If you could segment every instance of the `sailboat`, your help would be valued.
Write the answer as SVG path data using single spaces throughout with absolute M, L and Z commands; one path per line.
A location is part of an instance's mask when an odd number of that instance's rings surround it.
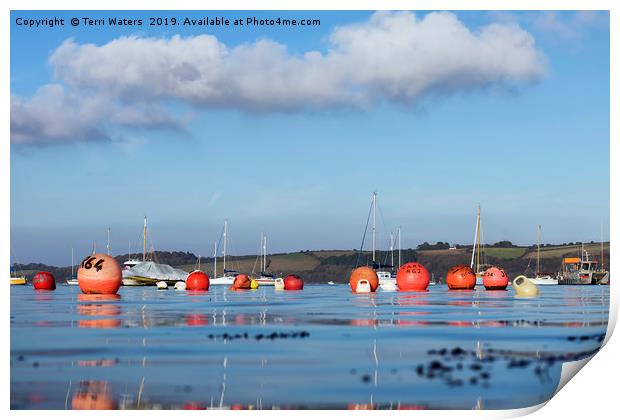
M 478 205 L 476 227 L 475 233 L 474 244 L 472 250 L 472 255 L 471 259 L 470 266 L 474 271 L 476 275 L 476 285 L 483 286 L 483 278 L 484 270 L 482 262 L 481 264 L 482 259 L 481 232 L 481 212 L 480 205 Z
M 20 270 L 18 274 L 17 270 L 19 266 L 18 262 L 16 260 L 15 264 L 16 268 L 10 271 L 10 284 L 13 285 L 26 285 L 27 281 L 25 276 L 21 270 Z
M 540 270 L 540 247 L 541 227 L 542 226 L 538 225 L 537 244 L 537 255 L 536 272 L 534 278 L 528 278 L 531 282 L 537 285 L 558 285 L 558 279 L 554 278 L 548 273 L 542 273 Z
M 210 285 L 232 285 L 237 272 L 226 268 L 227 247 L 228 231 L 228 221 L 227 218 L 224 222 L 224 226 L 223 231 L 221 238 L 223 239 L 223 269 L 222 276 L 217 277 L 217 242 L 215 243 L 214 252 L 214 277 L 210 281 Z
M 144 286 L 149 285 L 153 286 L 164 280 L 167 284 L 172 285 L 179 281 L 185 281 L 189 273 L 166 264 L 162 264 L 147 260 L 147 219 L 145 215 L 144 219 L 143 236 L 143 257 L 142 261 L 137 263 L 122 271 L 123 277 L 122 281 L 124 286 Z M 127 261 L 125 265 L 127 268 Z
M 381 270 L 386 268 L 393 269 L 393 262 L 392 265 L 383 264 L 376 262 L 377 257 L 376 244 L 376 221 L 377 199 L 377 193 L 373 191 L 371 205 L 362 241 L 358 255 L 358 262 L 363 249 L 364 241 L 366 236 L 369 220 L 372 215 L 372 267 L 376 272 L 379 281 L 379 285 L 378 287 L 385 291 L 396 290 L 396 278 L 393 271 L 389 271 Z M 391 250 L 393 250 L 393 239 L 391 242 Z
M 71 276 L 65 280 L 68 285 L 78 285 L 78 281 L 76 276 L 74 273 L 74 269 L 75 265 L 74 260 L 74 250 L 75 249 L 71 248 Z
M 260 257 L 261 261 L 261 269 L 259 277 L 253 277 L 252 279 L 256 281 L 260 286 L 273 286 L 277 280 L 273 274 L 267 273 L 267 249 L 266 251 L 267 243 L 267 236 L 261 232 L 261 253 Z M 283 280 L 279 278 L 277 279 Z

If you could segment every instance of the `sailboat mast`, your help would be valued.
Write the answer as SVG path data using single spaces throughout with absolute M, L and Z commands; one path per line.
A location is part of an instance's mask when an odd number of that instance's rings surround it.
M 474 242 L 472 251 L 472 255 L 470 264 L 470 268 L 474 269 L 474 264 L 476 252 L 476 249 L 478 241 L 479 225 L 480 221 L 479 216 L 479 209 L 476 223 L 475 234 Z
M 542 226 L 538 225 L 537 245 L 537 263 L 536 274 L 537 276 L 539 272 L 540 274 L 540 243 L 541 227 Z
M 72 246 L 71 251 L 71 277 L 73 280 L 74 272 L 74 249 Z
M 106 244 L 107 253 L 108 255 L 112 255 L 110 253 L 110 229 L 108 226 L 107 233 L 107 246 Z
M 394 233 L 390 232 L 390 247 L 391 257 L 391 261 L 392 269 L 394 266 L 394 239 L 393 234 Z
M 143 236 L 143 261 L 146 261 L 146 257 L 147 241 L 147 218 L 145 215 L 144 219 Z
M 229 220 L 225 219 L 224 224 L 223 243 L 224 241 L 223 256 L 223 266 L 224 274 L 226 271 L 226 263 L 227 243 L 227 229 L 228 221 Z
M 260 269 L 261 273 L 264 272 L 263 266 L 264 262 L 264 250 L 263 252 L 264 246 L 264 236 L 263 232 L 261 232 L 260 237 L 260 244 L 259 248 L 260 254 Z
M 215 279 L 217 276 L 217 241 L 214 241 L 214 251 L 213 255 L 214 259 L 214 273 L 213 275 Z
M 398 231 L 398 263 L 399 269 L 401 266 L 401 229 L 399 226 Z
M 372 258 L 373 264 L 374 264 L 376 260 L 375 256 L 376 244 L 376 199 L 377 193 L 373 191 L 372 205 L 373 203 L 373 217 L 372 238 Z
M 601 222 L 601 253 L 600 251 L 601 257 L 601 270 L 604 270 L 604 251 L 603 232 L 603 225 Z
M 477 259 L 476 270 L 476 274 L 480 272 L 481 249 L 481 224 L 480 209 L 480 205 L 478 205 L 477 224 L 478 227 L 477 234 L 478 241 L 477 246 Z
M 267 237 L 265 234 L 263 237 L 263 273 L 266 272 L 266 253 Z

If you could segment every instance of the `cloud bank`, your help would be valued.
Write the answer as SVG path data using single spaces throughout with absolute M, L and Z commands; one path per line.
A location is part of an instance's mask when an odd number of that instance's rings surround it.
M 537 80 L 544 72 L 544 58 L 531 35 L 514 23 L 493 23 L 472 31 L 453 14 L 444 12 L 427 14 L 421 19 L 408 12 L 377 12 L 366 22 L 334 28 L 328 38 L 327 52 L 311 51 L 300 54 L 292 54 L 285 45 L 265 39 L 230 47 L 210 35 L 162 38 L 133 36 L 117 38 L 103 45 L 79 44 L 72 39 L 65 40 L 50 56 L 49 62 L 57 83 L 44 86 L 30 98 L 11 96 L 11 140 L 15 143 L 49 143 L 108 139 L 112 128 L 122 126 L 145 128 L 173 127 L 180 124 L 169 112 L 171 104 L 180 103 L 199 108 L 222 108 L 254 113 L 318 111 L 336 108 L 368 108 L 382 101 L 411 104 L 433 93 L 450 94 L 497 84 L 524 84 Z

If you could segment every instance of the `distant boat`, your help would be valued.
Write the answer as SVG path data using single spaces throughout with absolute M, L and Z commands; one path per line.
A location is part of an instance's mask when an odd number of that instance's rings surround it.
M 376 250 L 376 217 L 377 197 L 377 193 L 373 192 L 372 196 L 370 212 L 368 217 L 372 216 L 372 267 L 376 272 L 379 282 L 378 288 L 384 291 L 391 291 L 396 290 L 396 277 L 394 272 L 393 249 L 393 237 L 391 238 L 390 249 L 392 253 L 392 265 L 383 264 L 376 262 L 377 251 Z M 400 245 L 399 247 L 399 266 L 400 264 Z M 384 268 L 389 268 L 391 271 L 385 271 Z M 400 242 L 400 228 L 398 238 Z M 363 236 L 366 237 L 366 229 Z M 362 252 L 362 248 L 360 248 L 360 252 Z
M 537 244 L 537 258 L 536 273 L 534 278 L 528 278 L 531 282 L 537 285 L 558 285 L 558 279 L 553 277 L 551 273 L 542 273 L 540 270 L 540 245 L 541 227 L 542 226 L 538 225 Z
M 27 280 L 25 276 L 21 271 L 20 269 L 18 273 L 19 266 L 20 268 L 19 263 L 18 264 L 16 257 L 15 260 L 15 269 L 10 270 L 10 284 L 13 285 L 25 285 L 27 284 Z
M 227 247 L 228 231 L 228 222 L 227 218 L 224 222 L 224 226 L 223 231 L 221 238 L 223 241 L 223 267 L 222 276 L 217 277 L 217 248 L 218 242 L 215 243 L 214 250 L 214 274 L 212 279 L 210 279 L 210 285 L 232 285 L 235 277 L 238 273 L 234 270 L 230 270 L 226 268 Z
M 74 273 L 74 269 L 75 265 L 74 260 L 74 250 L 75 249 L 71 248 L 71 276 L 65 280 L 68 285 L 77 285 L 79 284 L 77 278 Z
M 587 251 L 584 249 L 582 244 L 581 257 L 573 257 L 563 258 L 561 271 L 558 275 L 558 284 L 574 285 L 609 284 L 609 272 L 601 268 L 597 260 L 591 260 Z
M 336 284 L 332 281 L 328 281 L 327 284 L 329 285 L 333 285 Z
M 480 205 L 478 205 L 476 227 L 475 233 L 474 244 L 472 250 L 472 255 L 471 259 L 470 266 L 475 273 L 476 277 L 476 286 L 485 284 L 483 282 L 484 267 L 488 265 L 481 262 L 483 257 L 482 252 L 482 244 L 481 235 L 482 231 L 481 226 L 481 212 Z
M 267 272 L 267 252 L 266 248 L 267 240 L 267 236 L 261 233 L 261 257 L 260 255 L 261 263 L 261 269 L 259 277 L 251 277 L 261 286 L 274 286 L 276 279 L 275 275 L 271 274 Z M 283 280 L 279 276 L 278 279 Z
M 124 286 L 153 286 L 160 281 L 164 281 L 171 286 L 180 281 L 184 282 L 189 274 L 183 270 L 177 269 L 169 265 L 159 263 L 152 261 L 147 261 L 146 255 L 147 233 L 147 219 L 145 215 L 144 221 L 143 236 L 143 260 L 138 262 L 132 261 L 127 261 L 123 264 L 126 268 L 122 271 L 123 277 L 122 281 Z
M 26 285 L 27 283 L 26 277 L 22 274 L 21 275 L 16 272 L 17 271 L 12 271 L 10 275 L 10 284 L 13 285 Z

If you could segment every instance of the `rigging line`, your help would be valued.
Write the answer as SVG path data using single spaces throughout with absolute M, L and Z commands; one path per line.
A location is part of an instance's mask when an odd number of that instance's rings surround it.
M 383 225 L 384 232 L 388 232 L 387 225 L 386 225 L 382 210 L 380 205 L 377 204 L 382 225 Z M 387 265 L 387 261 L 390 253 L 386 252 L 384 255 L 383 265 Z M 390 242 L 390 247 L 394 246 L 393 245 L 393 241 L 391 244 Z
M 370 207 L 368 214 L 367 220 L 363 236 L 361 245 L 358 251 L 356 263 L 356 265 L 354 266 L 358 267 L 359 265 L 360 258 L 362 254 L 365 240 L 371 215 L 373 206 L 373 205 L 372 201 Z

